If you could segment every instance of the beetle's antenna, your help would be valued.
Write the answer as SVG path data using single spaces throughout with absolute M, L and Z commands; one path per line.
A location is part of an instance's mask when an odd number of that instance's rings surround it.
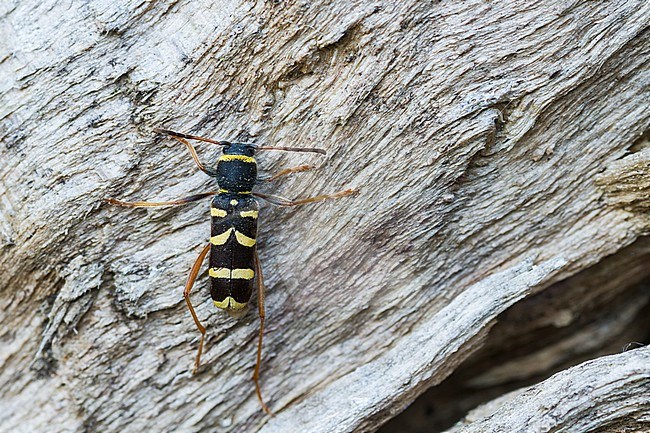
M 256 151 L 257 150 L 277 150 L 282 151 L 303 152 L 307 152 L 316 153 L 324 155 L 327 154 L 325 150 L 317 148 L 307 148 L 285 147 L 279 147 L 261 146 L 263 147 L 257 147 Z
M 317 148 L 295 148 L 297 147 L 265 146 L 261 147 L 253 143 L 239 143 L 255 147 L 255 150 L 276 150 L 281 151 L 304 152 L 316 153 L 324 155 L 327 154 L 325 150 Z M 160 128 L 154 128 L 155 132 L 166 134 L 175 137 L 197 140 L 219 145 L 227 145 L 231 142 L 225 141 L 220 141 L 198 136 L 191 135 Z
M 196 140 L 210 143 L 220 145 L 227 145 L 231 143 L 227 141 L 220 141 L 198 136 L 191 135 L 177 132 L 170 130 L 159 128 L 154 128 L 155 132 L 161 133 L 169 135 L 173 137 L 177 137 Z

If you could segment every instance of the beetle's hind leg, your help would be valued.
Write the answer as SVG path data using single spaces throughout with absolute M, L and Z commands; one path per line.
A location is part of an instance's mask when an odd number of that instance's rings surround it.
M 272 413 L 262 398 L 261 389 L 259 381 L 261 361 L 262 351 L 263 335 L 264 331 L 265 315 L 264 300 L 265 302 L 265 287 L 263 281 L 262 269 L 257 251 L 255 251 L 254 259 L 255 263 L 255 270 L 257 279 L 258 299 L 258 308 L 260 323 L 256 361 L 253 377 L 252 378 L 255 384 L 256 392 L 258 398 L 261 404 L 263 409 L 267 414 L 272 415 Z
M 192 373 L 196 373 L 200 364 L 200 359 L 202 352 L 206 331 L 205 327 L 200 323 L 192 304 L 189 296 L 201 266 L 206 256 L 210 250 L 210 242 L 203 249 L 197 258 L 191 270 L 186 283 L 184 291 L 184 298 L 194 321 L 201 335 L 200 341 L 194 368 Z

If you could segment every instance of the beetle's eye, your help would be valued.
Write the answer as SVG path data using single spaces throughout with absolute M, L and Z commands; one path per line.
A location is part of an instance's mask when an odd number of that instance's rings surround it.
M 245 150 L 245 154 L 248 156 L 253 156 L 254 154 L 254 148 L 252 147 L 246 147 Z

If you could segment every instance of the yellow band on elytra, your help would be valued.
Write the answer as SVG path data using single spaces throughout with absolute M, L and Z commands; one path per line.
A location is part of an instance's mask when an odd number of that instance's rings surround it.
M 223 301 L 214 301 L 214 305 L 219 308 L 223 309 L 234 310 L 241 310 L 247 307 L 247 303 L 242 303 L 235 301 L 231 296 L 227 296 Z
M 254 210 L 250 210 L 252 211 L 242 211 L 240 212 L 240 216 L 245 218 L 248 217 L 255 219 L 259 218 L 258 217 L 258 211 Z
M 209 276 L 215 278 L 226 279 L 230 279 L 231 277 L 231 270 L 226 268 L 210 268 L 209 271 Z
M 233 269 L 231 273 L 231 278 L 236 279 L 244 279 L 249 280 L 254 278 L 254 271 L 251 269 Z
M 209 276 L 214 278 L 225 279 L 243 279 L 248 280 L 253 279 L 255 275 L 253 269 L 239 269 L 217 268 L 209 268 Z
M 227 211 L 222 209 L 215 208 L 211 208 L 211 216 L 218 217 L 226 217 L 227 215 Z
M 257 241 L 253 238 L 251 238 L 238 231 L 235 231 L 235 235 L 238 243 L 244 246 L 251 247 L 255 245 Z
M 220 235 L 212 236 L 210 239 L 211 244 L 216 245 L 224 245 L 228 240 L 232 231 L 235 229 L 231 227 L 223 233 L 219 234 Z

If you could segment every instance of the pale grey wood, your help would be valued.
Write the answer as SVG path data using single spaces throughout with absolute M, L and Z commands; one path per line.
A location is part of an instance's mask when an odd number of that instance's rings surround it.
M 0 296 L 1 314 L 0 431 L 238 431 L 273 430 L 304 419 L 317 431 L 372 431 L 429 386 L 440 382 L 479 346 L 496 318 L 513 303 L 593 265 L 648 232 L 646 180 L 648 158 L 644 136 L 648 123 L 648 4 L 644 2 L 373 2 L 132 2 L 24 2 L 0 4 Z M 192 298 L 209 329 L 203 368 L 193 377 L 190 372 L 199 336 L 181 298 L 187 271 L 208 236 L 208 203 L 176 209 L 142 211 L 108 208 L 102 198 L 167 199 L 215 188 L 177 143 L 154 136 L 152 128 L 161 126 L 226 139 L 326 148 L 329 157 L 260 154 L 260 165 L 270 170 L 315 160 L 322 167 L 267 189 L 292 198 L 357 186 L 362 193 L 355 198 L 290 210 L 267 208 L 261 213 L 260 251 L 267 282 L 267 330 L 262 378 L 263 391 L 277 418 L 262 415 L 251 382 L 257 321 L 253 314 L 238 323 L 213 309 L 202 277 Z M 642 174 L 625 181 L 624 195 L 617 186 L 628 162 Z M 206 162 L 214 161 L 216 150 L 204 144 L 198 148 Z M 400 348 L 409 349 L 407 364 L 393 365 Z
M 374 421 L 365 419 L 368 409 L 376 410 L 389 407 L 395 395 L 401 394 L 405 398 L 410 397 L 425 384 L 431 384 L 435 373 L 444 371 L 464 357 L 467 351 L 460 350 L 460 343 L 470 347 L 478 344 L 494 320 L 494 311 L 506 308 L 527 294 L 530 290 L 567 264 L 562 260 L 558 259 L 536 266 L 532 266 L 532 260 L 525 261 L 504 272 L 498 273 L 470 287 L 426 322 L 419 323 L 416 329 L 380 356 L 329 385 L 330 392 L 319 398 L 315 404 L 309 400 L 291 406 L 268 422 L 261 432 L 281 432 L 290 431 L 298 426 L 301 431 L 317 431 L 340 432 L 366 430 L 374 426 Z M 327 408 L 327 416 L 314 417 L 314 412 L 323 407 Z
M 471 409 L 509 391 L 541 381 L 556 373 L 587 360 L 642 346 L 647 340 L 650 327 L 650 281 L 648 277 L 650 258 L 650 237 L 645 236 L 594 265 L 533 295 L 521 300 L 501 314 L 479 348 L 439 385 L 429 389 L 404 411 L 381 428 L 380 433 L 413 433 L 425 431 L 444 431 L 463 417 Z
M 621 431 L 642 432 L 650 430 L 650 348 L 646 347 L 589 361 L 557 374 L 535 386 L 515 391 L 470 412 L 464 420 L 445 433 L 534 432 L 580 433 L 585 432 L 617 432 Z

